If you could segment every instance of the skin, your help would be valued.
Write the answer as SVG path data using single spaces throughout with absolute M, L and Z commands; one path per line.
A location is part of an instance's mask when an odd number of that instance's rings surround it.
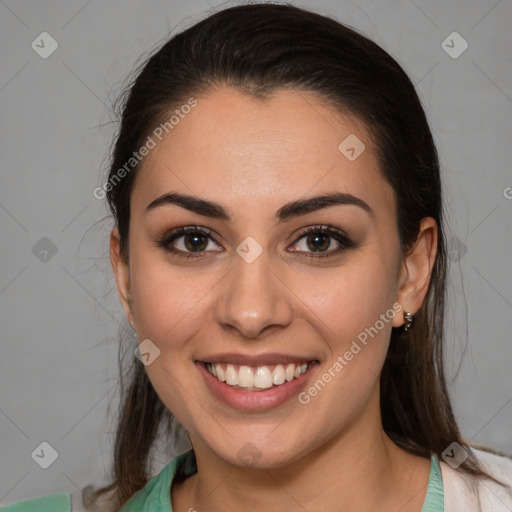
M 111 258 L 120 299 L 140 341 L 150 339 L 162 352 L 145 370 L 161 399 L 189 432 L 198 463 L 198 473 L 171 489 L 174 512 L 231 510 L 337 510 L 342 502 L 344 511 L 420 512 L 425 496 L 431 461 L 402 451 L 383 432 L 379 407 L 379 376 L 386 354 L 392 327 L 404 324 L 403 311 L 417 312 L 424 300 L 436 254 L 437 228 L 433 218 L 422 219 L 417 242 L 406 255 L 401 253 L 395 216 L 396 202 L 393 190 L 383 178 L 366 128 L 355 117 L 343 116 L 314 93 L 279 90 L 264 102 L 222 86 L 199 98 L 197 106 L 145 157 L 132 193 L 129 238 L 129 265 L 121 257 L 117 228 L 111 235 Z M 212 394 L 193 362 L 213 353 L 263 354 L 277 352 L 320 361 L 307 382 L 313 383 L 346 352 L 359 333 L 376 322 L 396 302 L 404 308 L 305 406 L 295 398 L 278 407 L 260 412 L 243 412 L 227 406 Z M 210 241 L 203 257 L 186 259 L 169 253 L 157 244 L 160 235 L 175 227 L 195 225 L 212 230 L 216 241 Z M 273 216 L 285 203 L 332 192 L 349 193 L 367 202 L 374 215 L 355 205 L 333 205 L 276 224 Z M 318 257 L 305 238 L 297 239 L 300 228 L 329 224 L 345 231 L 357 246 L 323 258 Z M 172 204 L 145 211 L 150 202 L 172 191 L 219 203 L 231 213 L 230 221 L 212 219 Z M 355 134 L 367 147 L 355 161 L 349 161 L 337 147 L 350 134 Z M 251 235 L 264 250 L 250 265 L 236 253 L 237 245 Z M 259 459 L 250 466 L 239 455 L 249 441 L 256 447 Z M 174 241 L 174 246 L 185 250 L 183 237 Z M 328 252 L 339 246 L 333 238 Z

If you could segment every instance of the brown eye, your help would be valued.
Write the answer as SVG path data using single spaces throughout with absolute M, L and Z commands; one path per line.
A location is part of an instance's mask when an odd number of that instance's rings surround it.
M 222 247 L 217 243 L 213 237 L 211 232 L 192 226 L 181 227 L 171 231 L 158 240 L 157 245 L 162 248 L 167 252 L 183 257 L 202 256 L 212 251 L 221 251 Z
M 324 234 L 315 234 L 307 236 L 306 240 L 307 246 L 311 251 L 318 252 L 322 252 L 328 250 L 330 246 L 331 242 L 331 236 Z
M 315 226 L 303 229 L 299 234 L 299 236 L 292 247 L 292 252 L 296 252 L 305 257 L 310 258 L 332 256 L 357 246 L 357 244 L 343 231 L 333 226 L 325 225 Z
M 188 234 L 184 236 L 184 245 L 186 249 L 193 252 L 197 251 L 201 251 L 205 250 L 208 245 L 208 237 L 202 234 L 199 233 L 195 234 Z

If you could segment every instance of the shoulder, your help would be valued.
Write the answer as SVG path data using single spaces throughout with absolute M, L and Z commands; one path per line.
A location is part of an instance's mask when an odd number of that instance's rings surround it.
M 171 508 L 169 488 L 177 472 L 181 471 L 186 475 L 193 474 L 197 469 L 194 453 L 190 450 L 176 457 L 168 463 L 140 490 L 121 508 L 122 512 L 156 512 L 173 510 Z M 35 499 L 27 500 L 0 507 L 0 512 L 98 512 L 113 512 L 119 510 L 114 504 L 115 490 L 105 493 L 94 503 L 87 499 L 91 485 L 86 488 L 69 493 L 58 493 L 40 497 Z
M 473 448 L 473 451 L 477 458 L 481 463 L 484 468 L 496 478 L 501 480 L 510 485 L 512 484 L 512 456 L 503 455 L 485 450 Z
M 109 512 L 113 511 L 110 499 L 110 495 L 106 495 L 97 502 L 95 508 L 92 504 L 88 505 L 84 504 L 83 495 L 81 489 L 70 493 L 57 493 L 43 496 L 29 500 L 25 500 L 7 505 L 0 506 L 0 512 L 90 512 L 100 510 L 103 512 Z
M 445 512 L 452 512 L 460 510 L 462 505 L 464 510 L 470 512 L 509 512 L 512 508 L 512 458 L 480 449 L 473 448 L 472 451 L 484 470 L 503 484 L 502 486 L 488 479 L 481 479 L 459 471 L 445 462 L 440 461 L 445 499 Z
M 33 499 L 23 501 L 0 507 L 0 512 L 73 512 L 71 502 L 70 494 L 66 493 L 58 493 L 54 494 L 48 495 Z

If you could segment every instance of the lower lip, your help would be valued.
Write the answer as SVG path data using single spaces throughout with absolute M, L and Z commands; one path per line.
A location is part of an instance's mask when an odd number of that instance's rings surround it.
M 217 378 L 210 374 L 203 363 L 195 362 L 196 366 L 204 378 L 208 386 L 215 396 L 223 402 L 233 408 L 248 411 L 262 411 L 277 407 L 285 403 L 299 394 L 306 384 L 311 374 L 318 363 L 311 362 L 306 372 L 299 377 L 292 380 L 265 390 L 257 391 L 248 391 L 238 390 L 223 382 L 220 382 Z

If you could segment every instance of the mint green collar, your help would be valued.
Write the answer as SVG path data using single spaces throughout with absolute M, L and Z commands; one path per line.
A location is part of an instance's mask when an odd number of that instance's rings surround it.
M 421 512 L 444 512 L 444 492 L 441 472 L 438 460 L 436 455 L 432 455 L 431 460 L 431 466 L 426 497 Z

